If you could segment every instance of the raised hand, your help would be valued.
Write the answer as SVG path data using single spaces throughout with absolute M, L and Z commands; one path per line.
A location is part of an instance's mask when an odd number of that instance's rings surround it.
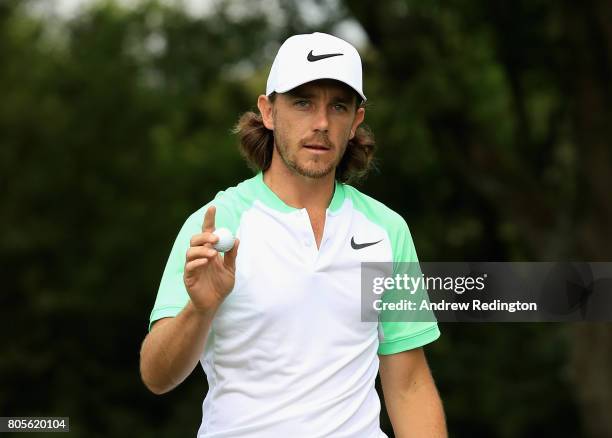
M 184 273 L 184 283 L 194 307 L 198 310 L 207 311 L 220 305 L 234 287 L 235 279 L 235 264 L 239 243 L 237 238 L 233 248 L 222 256 L 212 247 L 218 240 L 217 236 L 213 234 L 215 227 L 215 218 L 216 208 L 212 205 L 206 211 L 202 228 L 202 232 L 193 236 L 190 241 L 190 247 L 187 252 Z

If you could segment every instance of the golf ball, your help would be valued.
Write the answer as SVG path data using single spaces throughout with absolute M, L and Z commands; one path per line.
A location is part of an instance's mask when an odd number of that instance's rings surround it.
M 214 246 L 215 249 L 220 252 L 226 252 L 232 249 L 234 245 L 235 239 L 232 233 L 229 229 L 225 228 L 218 228 L 212 233 L 219 237 L 219 240 Z

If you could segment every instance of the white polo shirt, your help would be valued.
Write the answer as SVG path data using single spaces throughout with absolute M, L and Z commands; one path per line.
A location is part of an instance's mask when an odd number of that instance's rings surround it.
M 379 363 L 377 354 L 391 354 L 419 347 L 437 339 L 440 334 L 436 322 L 361 322 L 361 262 L 408 262 L 418 260 L 406 221 L 389 208 L 348 185 L 337 183 L 328 209 L 321 244 L 318 250 L 306 210 L 289 207 L 270 190 L 260 174 L 218 194 L 213 201 L 191 215 L 178 234 L 165 268 L 150 321 L 176 316 L 189 301 L 182 277 L 190 237 L 200 232 L 205 211 L 211 203 L 217 207 L 216 226 L 229 228 L 240 240 L 234 289 L 218 309 L 201 360 L 208 382 L 209 390 L 203 402 L 203 416 L 198 438 L 287 437 L 385 438 L 379 424 L 380 402 L 374 385 Z M 363 242 L 376 244 L 359 247 Z

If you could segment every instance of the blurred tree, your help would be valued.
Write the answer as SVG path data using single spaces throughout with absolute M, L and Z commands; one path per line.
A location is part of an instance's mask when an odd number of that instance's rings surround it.
M 572 243 L 572 254 L 585 259 L 607 261 L 610 257 L 610 243 L 612 239 L 612 207 L 609 190 L 612 184 L 612 88 L 610 79 L 612 75 L 612 5 L 609 1 L 593 0 L 580 5 L 566 0 L 561 11 L 567 49 L 562 67 L 563 84 L 571 102 L 572 136 L 576 146 L 577 197 L 575 229 L 575 239 Z M 612 418 L 609 414 L 612 406 L 612 326 L 608 324 L 584 324 L 576 327 L 573 333 L 572 374 L 586 429 L 591 437 L 612 437 Z

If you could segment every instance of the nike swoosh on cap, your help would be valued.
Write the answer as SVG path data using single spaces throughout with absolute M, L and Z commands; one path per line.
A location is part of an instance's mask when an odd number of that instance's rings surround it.
M 382 239 L 378 241 L 372 242 L 359 243 L 359 244 L 354 241 L 354 235 L 351 239 L 351 247 L 356 250 L 365 248 L 366 247 L 374 245 L 381 242 L 383 240 Z
M 313 54 L 313 50 L 312 50 L 307 54 L 307 59 L 309 62 L 313 62 L 332 57 L 338 56 L 342 56 L 344 54 L 342 53 L 335 53 L 329 54 L 315 55 Z

